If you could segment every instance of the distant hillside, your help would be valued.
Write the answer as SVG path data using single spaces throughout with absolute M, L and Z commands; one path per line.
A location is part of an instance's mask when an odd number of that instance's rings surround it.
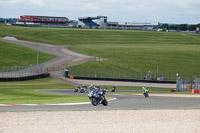
M 200 74 L 200 62 L 197 61 L 200 59 L 200 36 L 195 34 L 175 33 L 140 31 L 111 30 L 102 30 L 80 29 L 54 28 L 38 28 L 16 27 L 13 26 L 9 27 L 0 26 L 0 32 L 0 37 L 9 36 L 13 36 L 19 39 L 52 44 L 68 46 L 71 50 L 85 54 L 100 57 L 106 59 L 105 61 L 101 62 L 92 62 L 81 65 L 73 68 L 78 68 L 93 69 L 101 71 L 124 72 L 130 73 L 133 72 L 145 72 L 149 71 L 156 72 L 157 66 L 159 66 L 159 73 L 165 73 L 174 75 L 176 72 L 181 73 Z

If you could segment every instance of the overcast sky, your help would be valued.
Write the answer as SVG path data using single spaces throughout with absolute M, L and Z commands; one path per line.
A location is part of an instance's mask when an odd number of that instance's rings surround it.
M 69 17 L 70 20 L 76 20 L 80 17 L 93 16 L 103 15 L 108 17 L 108 21 L 129 22 L 150 22 L 154 23 L 158 22 L 165 23 L 163 22 L 170 23 L 184 23 L 195 24 L 200 23 L 200 0 L 0 0 L 0 17 L 11 18 L 18 18 L 22 15 L 37 15 L 50 16 Z

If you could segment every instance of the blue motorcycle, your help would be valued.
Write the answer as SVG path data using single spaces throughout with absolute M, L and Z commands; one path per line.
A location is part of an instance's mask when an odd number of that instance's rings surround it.
M 106 90 L 103 89 L 102 91 L 98 91 L 94 88 L 89 92 L 88 97 L 90 100 L 93 106 L 97 106 L 99 104 L 104 104 L 102 105 L 107 106 L 108 103 L 105 97 Z

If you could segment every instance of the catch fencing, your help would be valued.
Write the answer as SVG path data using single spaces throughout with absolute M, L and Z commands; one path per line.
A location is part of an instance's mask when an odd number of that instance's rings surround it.
M 195 79 L 190 81 L 186 80 L 183 80 L 178 77 L 177 76 L 176 83 L 176 91 L 179 92 L 188 92 L 192 90 L 190 89 L 200 90 L 200 79 L 197 77 L 193 78 Z
M 66 62 L 55 64 L 49 66 L 45 66 L 45 64 L 34 65 L 22 66 L 3 67 L 0 67 L 0 78 L 16 78 L 32 76 L 48 73 L 50 73 L 56 71 L 64 70 L 66 67 L 70 67 L 70 66 L 82 64 L 82 63 L 90 61 L 101 60 L 98 58 L 90 58 L 86 59 L 80 59 L 74 60 L 70 62 Z
M 69 67 L 71 68 L 67 68 L 69 72 L 69 74 L 75 76 L 79 77 L 102 78 L 122 79 L 127 79 L 144 80 L 148 80 L 165 81 L 176 81 L 176 74 L 172 73 L 164 73 L 160 74 L 156 72 L 150 72 L 152 71 L 144 72 L 126 71 L 120 71 L 104 70 L 87 69 L 75 68 Z
M 0 78 L 14 78 L 25 77 L 37 75 L 47 73 L 47 69 L 46 71 L 43 67 L 43 65 L 33 66 L 28 65 L 30 66 L 22 66 L 6 67 L 0 67 Z

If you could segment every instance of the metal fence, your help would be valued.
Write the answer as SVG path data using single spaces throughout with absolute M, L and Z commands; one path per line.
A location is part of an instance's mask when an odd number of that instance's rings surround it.
M 164 73 L 160 74 L 156 72 L 146 71 L 148 72 L 141 72 L 127 71 L 129 70 L 123 71 L 118 71 L 120 72 L 110 70 L 106 70 L 106 69 L 102 71 L 103 70 L 87 69 L 75 68 L 69 67 L 71 68 L 66 68 L 69 70 L 69 74 L 74 76 L 83 77 L 100 78 L 104 78 L 121 79 L 128 79 L 145 80 L 150 80 L 167 81 L 176 81 L 176 74 L 174 73 Z
M 192 90 L 190 89 L 200 90 L 200 79 L 196 77 L 195 76 L 194 80 L 189 81 L 180 79 L 181 78 L 177 77 L 176 82 L 176 91 L 179 92 L 188 92 Z
M 66 63 L 66 62 L 56 64 L 48 66 L 45 66 L 45 64 L 34 65 L 22 66 L 3 67 L 0 67 L 0 78 L 11 78 L 24 77 L 38 75 L 46 73 L 50 73 L 50 72 L 62 70 L 64 71 L 65 68 L 68 67 L 75 65 L 77 65 L 86 62 L 90 60 L 90 61 L 101 60 L 98 58 L 89 58 L 87 59 L 80 59 L 69 62 Z
M 194 89 L 200 90 L 200 79 L 196 77 L 194 81 Z
M 24 77 L 36 75 L 42 74 L 47 72 L 47 70 L 43 69 L 43 65 L 32 66 L 28 65 L 30 66 L 22 66 L 6 67 L 0 67 L 0 78 L 9 78 Z

